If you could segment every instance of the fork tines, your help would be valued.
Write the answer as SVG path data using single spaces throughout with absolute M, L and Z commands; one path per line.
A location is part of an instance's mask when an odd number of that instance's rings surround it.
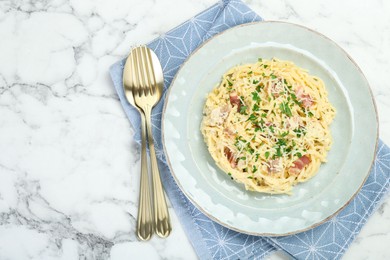
M 149 49 L 145 46 L 135 47 L 131 52 L 132 60 L 132 75 L 134 75 L 133 81 L 133 89 L 134 93 L 136 93 L 140 96 L 145 95 L 145 96 L 154 94 L 156 86 L 156 82 L 154 70 L 152 64 L 152 58 Z

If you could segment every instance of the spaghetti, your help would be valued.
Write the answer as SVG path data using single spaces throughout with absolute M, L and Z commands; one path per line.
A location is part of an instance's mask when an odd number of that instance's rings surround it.
M 259 59 L 257 63 L 237 66 L 224 73 L 221 83 L 208 94 L 204 108 L 201 130 L 211 155 L 219 167 L 236 181 L 244 184 L 246 189 L 259 192 L 279 194 L 285 193 L 291 194 L 292 186 L 300 182 L 305 182 L 316 174 L 322 162 L 326 162 L 327 153 L 331 146 L 332 140 L 329 127 L 335 115 L 335 110 L 328 100 L 327 93 L 324 84 L 320 78 L 309 75 L 307 71 L 298 67 L 290 61 L 282 61 L 277 59 L 265 60 Z

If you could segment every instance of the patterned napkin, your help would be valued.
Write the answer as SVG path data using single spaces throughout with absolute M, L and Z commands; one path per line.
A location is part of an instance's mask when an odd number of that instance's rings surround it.
M 336 216 L 325 223 L 311 230 L 294 235 L 276 238 L 251 236 L 230 230 L 212 221 L 197 209 L 184 195 L 180 190 L 174 180 L 165 161 L 161 141 L 161 112 L 164 102 L 160 102 L 153 111 L 154 137 L 157 142 L 156 146 L 163 183 L 168 196 L 194 248 L 200 259 L 261 259 L 273 250 L 283 250 L 288 254 L 297 259 L 339 259 L 356 236 L 389 189 L 390 171 L 390 149 L 379 140 L 376 160 L 370 175 L 362 189 L 349 205 Z M 164 72 L 165 82 L 164 91 L 169 87 L 180 66 L 185 60 L 202 42 L 216 34 L 236 25 L 261 20 L 259 16 L 239 0 L 226 0 L 218 3 L 148 44 L 150 48 L 154 50 L 161 61 Z M 124 64 L 124 59 L 112 66 L 110 70 L 111 76 L 122 105 L 132 125 L 137 132 L 134 137 L 136 141 L 140 143 L 140 120 L 138 112 L 126 102 L 122 87 L 122 76 Z

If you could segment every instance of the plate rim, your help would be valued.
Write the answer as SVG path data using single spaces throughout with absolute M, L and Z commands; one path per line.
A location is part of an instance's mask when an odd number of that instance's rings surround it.
M 302 28 L 316 34 L 333 44 L 344 53 L 350 62 L 357 68 L 358 72 L 363 78 L 366 81 L 375 113 L 375 125 L 376 129 L 375 138 L 375 148 L 371 160 L 370 166 L 362 182 L 358 188 L 350 198 L 333 213 L 324 219 L 304 228 L 293 231 L 281 233 L 255 232 L 246 231 L 230 225 L 221 221 L 206 211 L 185 191 L 175 173 L 171 164 L 169 156 L 167 152 L 165 141 L 165 120 L 161 120 L 161 137 L 163 149 L 167 164 L 169 168 L 171 175 L 174 179 L 180 190 L 193 205 L 210 219 L 227 228 L 237 232 L 255 236 L 263 236 L 278 237 L 292 235 L 310 230 L 324 223 L 335 216 L 347 206 L 356 196 L 360 191 L 367 180 L 375 161 L 376 156 L 376 152 L 378 148 L 379 136 L 379 123 L 378 112 L 371 85 L 362 70 L 352 57 L 341 46 L 331 39 L 323 34 L 311 28 L 299 24 L 282 21 L 266 20 L 268 21 L 256 21 L 237 25 L 227 29 L 214 35 L 199 45 L 184 61 L 179 67 L 165 94 L 165 99 L 162 111 L 161 118 L 164 119 L 165 117 L 167 106 L 172 89 L 171 87 L 175 82 L 182 69 L 194 54 L 215 38 L 227 32 L 243 27 L 264 24 L 264 23 L 271 24 L 286 24 Z

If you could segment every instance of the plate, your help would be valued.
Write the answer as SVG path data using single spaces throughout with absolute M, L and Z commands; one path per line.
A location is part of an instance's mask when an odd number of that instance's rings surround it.
M 361 187 L 368 176 L 374 157 L 378 136 L 378 124 L 376 108 L 368 82 L 361 71 L 348 54 L 328 38 L 310 29 L 289 23 L 277 22 L 256 22 L 235 27 L 217 35 L 198 48 L 185 62 L 174 79 L 166 99 L 163 114 L 163 142 L 168 164 L 179 187 L 195 206 L 209 217 L 224 226 L 237 231 L 254 235 L 278 236 L 296 233 L 312 228 L 327 220 L 348 204 Z M 273 57 L 283 60 L 289 60 L 301 67 L 309 70 L 310 74 L 318 76 L 324 81 L 329 94 L 329 99 L 338 112 L 331 126 L 333 144 L 327 158 L 329 162 L 322 164 L 317 175 L 307 182 L 296 185 L 293 189 L 293 195 L 272 195 L 246 191 L 243 185 L 235 182 L 218 168 L 209 153 L 200 131 L 202 112 L 206 96 L 220 81 L 223 74 L 230 68 L 238 64 L 255 63 L 259 57 L 269 59 Z

